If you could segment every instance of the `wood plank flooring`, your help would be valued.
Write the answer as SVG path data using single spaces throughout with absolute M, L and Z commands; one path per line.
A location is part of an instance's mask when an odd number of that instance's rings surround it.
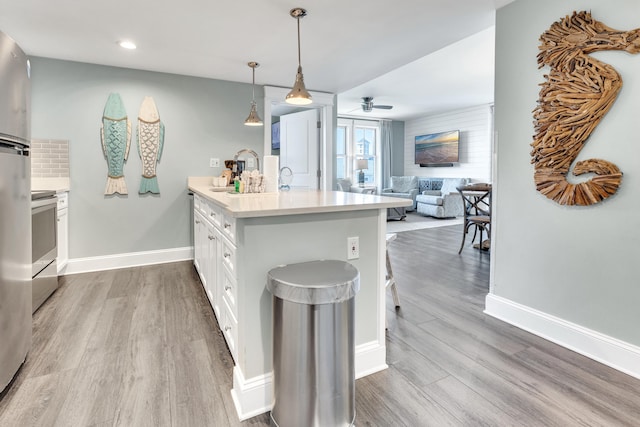
M 484 298 L 488 290 L 489 254 L 468 247 L 458 256 L 461 229 L 460 225 L 399 233 L 389 248 L 402 306 L 396 310 L 389 294 L 387 304 L 387 344 L 389 369 L 356 381 L 357 426 L 640 426 L 640 381 L 483 314 Z M 232 360 L 191 262 L 183 262 L 62 277 L 60 288 L 34 316 L 33 348 L 10 389 L 0 399 L 0 426 L 268 426 L 270 418 L 265 414 L 239 423 L 229 391 L 232 383 Z

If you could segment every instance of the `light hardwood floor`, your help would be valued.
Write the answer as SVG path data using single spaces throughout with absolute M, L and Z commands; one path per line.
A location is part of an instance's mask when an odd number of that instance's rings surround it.
M 462 227 L 454 226 L 400 233 L 389 248 L 402 306 L 397 312 L 388 296 L 387 344 L 389 369 L 356 381 L 357 426 L 640 426 L 640 381 L 483 314 L 484 298 L 488 290 L 489 254 L 467 247 L 457 256 Z M 0 426 L 204 426 L 269 425 L 267 414 L 239 423 L 230 397 L 232 361 L 191 262 L 158 265 L 62 277 L 61 287 L 34 316 L 33 347 L 13 385 L 0 399 Z

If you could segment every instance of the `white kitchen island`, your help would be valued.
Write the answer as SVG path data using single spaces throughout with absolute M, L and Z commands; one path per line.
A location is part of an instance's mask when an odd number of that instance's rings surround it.
M 187 186 L 194 194 L 194 262 L 234 360 L 232 397 L 241 420 L 269 411 L 272 404 L 272 347 L 271 318 L 272 296 L 265 288 L 268 270 L 280 265 L 325 259 L 350 261 L 359 271 L 361 288 L 355 299 L 355 366 L 357 379 L 386 368 L 385 329 L 385 259 L 386 208 L 411 205 L 411 200 L 344 192 L 302 191 L 256 194 L 232 194 L 212 190 L 211 177 L 190 177 Z M 347 260 L 347 241 L 349 237 L 359 237 L 360 253 L 359 259 Z

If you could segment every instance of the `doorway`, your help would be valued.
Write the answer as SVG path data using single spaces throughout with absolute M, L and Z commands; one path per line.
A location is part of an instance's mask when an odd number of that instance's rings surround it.
M 333 169 L 333 150 L 335 126 L 335 121 L 334 104 L 335 96 L 332 94 L 317 92 L 310 92 L 313 99 L 313 103 L 303 108 L 308 109 L 315 109 L 318 113 L 318 120 L 320 123 L 318 135 L 318 153 L 319 174 L 317 188 L 324 191 L 329 191 L 334 188 Z M 265 95 L 264 100 L 264 154 L 272 153 L 272 147 L 271 143 L 272 137 L 272 117 L 281 116 L 287 112 L 280 107 L 288 105 L 284 100 L 290 89 L 277 87 L 265 86 L 264 91 Z M 296 105 L 296 111 L 301 111 Z M 290 113 L 295 110 L 289 110 Z

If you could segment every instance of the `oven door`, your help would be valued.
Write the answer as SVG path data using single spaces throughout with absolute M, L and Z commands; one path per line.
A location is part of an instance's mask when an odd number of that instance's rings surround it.
M 32 277 L 34 277 L 54 261 L 57 255 L 57 200 L 54 196 L 53 198 L 43 199 L 32 201 Z

